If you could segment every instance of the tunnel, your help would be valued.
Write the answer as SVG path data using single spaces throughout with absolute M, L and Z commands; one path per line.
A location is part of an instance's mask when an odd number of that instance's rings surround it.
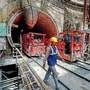
M 18 12 L 18 15 L 16 15 L 13 21 L 11 31 L 11 36 L 14 43 L 19 43 L 20 41 L 20 34 L 29 33 L 27 32 L 32 32 L 46 34 L 46 37 L 49 38 L 53 36 L 56 36 L 57 34 L 57 29 L 55 24 L 51 17 L 44 12 L 40 10 L 38 10 L 37 13 L 37 20 L 35 24 L 32 28 L 28 28 L 28 26 L 25 20 L 24 16 L 24 12 L 22 10 L 19 14 Z

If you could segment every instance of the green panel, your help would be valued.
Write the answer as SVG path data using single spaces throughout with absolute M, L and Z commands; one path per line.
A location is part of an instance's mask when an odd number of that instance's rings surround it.
M 6 24 L 4 23 L 0 23 L 0 36 L 6 36 L 7 35 L 6 28 Z

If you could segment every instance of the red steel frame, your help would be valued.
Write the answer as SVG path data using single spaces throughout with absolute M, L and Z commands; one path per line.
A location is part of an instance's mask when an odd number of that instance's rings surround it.
M 81 57 L 82 55 L 83 46 L 84 42 L 83 44 L 84 33 L 78 30 L 72 30 L 70 31 L 66 32 L 68 31 L 59 33 L 59 39 L 57 45 L 60 55 L 61 55 L 61 59 L 63 59 L 69 61 L 74 61 Z M 66 34 L 72 35 L 71 36 L 71 40 L 69 44 L 69 46 L 67 46 L 68 49 L 69 47 L 70 53 L 68 54 L 66 54 L 65 51 L 66 48 L 65 46 L 66 44 L 64 36 Z M 79 36 L 79 40 L 80 38 L 79 42 L 76 42 L 75 39 L 75 34 L 76 32 Z
M 45 54 L 45 43 L 44 45 L 45 39 L 45 34 L 36 33 L 28 32 L 30 33 L 22 34 L 22 47 L 25 54 L 29 56 L 39 56 L 43 54 Z

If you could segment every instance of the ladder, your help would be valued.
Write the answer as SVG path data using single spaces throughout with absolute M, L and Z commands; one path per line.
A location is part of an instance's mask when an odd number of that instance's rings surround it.
M 13 58 L 21 58 L 20 54 L 18 53 L 15 47 L 11 48 L 13 49 L 12 52 Z M 21 53 L 22 51 L 22 49 L 21 44 L 17 43 L 15 43 L 15 45 L 20 51 Z

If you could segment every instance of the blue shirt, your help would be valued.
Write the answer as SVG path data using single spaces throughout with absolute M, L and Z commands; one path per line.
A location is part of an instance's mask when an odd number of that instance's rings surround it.
M 49 67 L 50 66 L 54 66 L 57 62 L 57 47 L 55 46 L 56 47 L 49 46 L 50 50 L 50 54 L 47 59 Z
M 68 41 L 66 42 L 71 42 L 72 40 L 72 36 L 67 34 L 64 35 L 64 40 Z

